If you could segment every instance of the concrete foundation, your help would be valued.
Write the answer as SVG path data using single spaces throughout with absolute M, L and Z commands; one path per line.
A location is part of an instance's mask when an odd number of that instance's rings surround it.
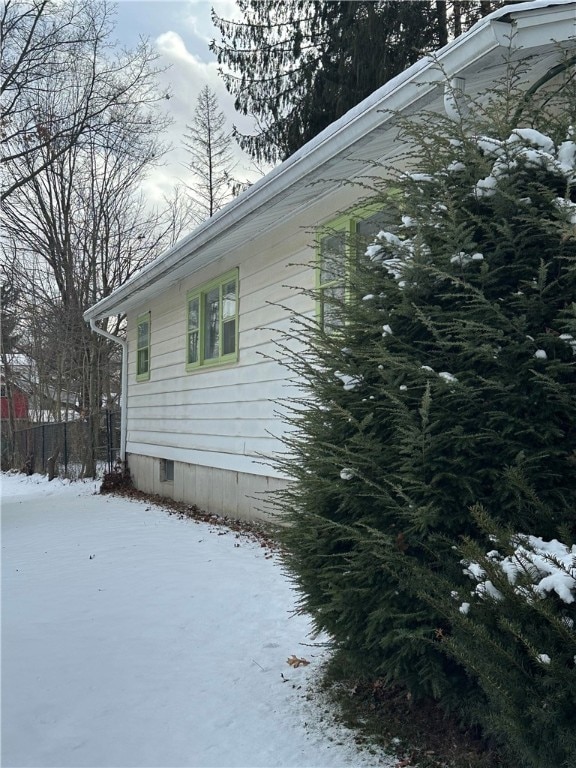
M 287 481 L 269 477 L 214 468 L 173 461 L 173 480 L 163 480 L 162 459 L 135 454 L 128 454 L 127 458 L 130 471 L 135 487 L 144 492 L 154 494 L 195 505 L 206 512 L 246 520 L 271 520 L 273 512 L 269 497 L 271 492 L 286 487 Z

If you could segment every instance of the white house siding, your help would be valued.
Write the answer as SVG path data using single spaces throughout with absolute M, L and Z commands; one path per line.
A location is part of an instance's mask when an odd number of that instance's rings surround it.
M 210 512 L 255 519 L 266 514 L 265 493 L 286 483 L 275 467 L 265 463 L 265 459 L 284 449 L 280 437 L 286 426 L 278 416 L 279 401 L 295 393 L 288 369 L 277 360 L 282 355 L 275 343 L 281 331 L 289 331 L 291 314 L 314 314 L 313 300 L 302 291 L 314 287 L 315 232 L 318 226 L 357 204 L 366 192 L 343 185 L 328 198 L 315 200 L 312 188 L 307 206 L 292 218 L 226 254 L 142 306 L 128 318 L 129 372 L 127 426 L 127 451 L 130 470 L 138 489 L 194 503 Z M 187 372 L 185 366 L 186 318 L 187 292 L 237 267 L 239 271 L 239 362 Z M 150 381 L 136 382 L 136 317 L 149 310 L 151 318 Z M 160 459 L 174 461 L 174 482 L 160 480 Z
M 310 234 L 298 229 L 288 241 L 277 242 L 278 237 L 259 244 L 248 244 L 174 286 L 129 317 L 129 378 L 127 424 L 127 451 L 130 469 L 137 487 L 147 491 L 192 502 L 209 511 L 247 518 L 262 516 L 261 504 L 250 497 L 283 484 L 276 469 L 262 465 L 262 456 L 271 456 L 283 446 L 273 435 L 280 433 L 275 400 L 289 395 L 288 371 L 278 363 L 262 356 L 279 356 L 274 342 L 278 329 L 289 330 L 289 312 L 314 312 L 312 301 L 303 295 L 301 289 L 313 287 L 314 271 L 302 265 L 314 258 Z M 186 319 L 186 299 L 188 291 L 234 268 L 239 267 L 239 362 L 187 372 L 185 366 Z M 136 316 L 148 310 L 151 318 L 150 380 L 136 383 Z M 160 482 L 160 458 L 174 461 L 174 483 Z

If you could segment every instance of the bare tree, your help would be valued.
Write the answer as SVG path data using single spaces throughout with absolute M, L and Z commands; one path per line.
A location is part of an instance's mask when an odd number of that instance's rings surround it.
M 176 242 L 187 232 L 199 224 L 202 219 L 191 196 L 188 186 L 181 182 L 175 184 L 173 188 L 170 196 L 164 196 L 163 201 L 164 205 L 163 212 L 163 235 L 168 246 L 172 245 Z
M 0 18 L 0 38 L 2 42 L 0 73 L 0 96 L 2 100 L 2 120 L 0 134 L 3 163 L 26 159 L 25 174 L 19 177 L 8 176 L 0 194 L 3 200 L 61 156 L 103 120 L 110 121 L 115 109 L 120 105 L 132 102 L 138 88 L 144 101 L 150 98 L 150 76 L 150 54 L 144 42 L 136 51 L 111 54 L 110 34 L 113 28 L 112 11 L 104 0 L 4 0 Z
M 184 146 L 190 154 L 189 167 L 198 180 L 194 187 L 189 187 L 194 202 L 204 218 L 211 216 L 233 196 L 233 180 L 231 175 L 235 166 L 232 156 L 232 135 L 225 130 L 225 116 L 219 108 L 216 95 L 208 86 L 204 86 L 199 94 L 192 124 L 186 126 L 188 132 L 184 137 Z
M 5 428 L 2 443 L 2 468 L 6 460 L 9 466 L 13 458 L 14 444 L 14 437 L 16 426 L 16 417 L 14 405 L 14 386 L 13 357 L 18 341 L 18 315 L 16 311 L 16 306 L 19 296 L 19 292 L 10 275 L 7 275 L 0 286 L 0 363 L 2 374 L 1 384 L 2 388 L 2 396 L 6 398 L 7 414 L 7 435 Z
M 34 359 L 41 404 L 51 403 L 55 417 L 72 404 L 78 415 L 96 424 L 101 405 L 113 401 L 120 391 L 113 378 L 118 365 L 118 346 L 92 333 L 82 319 L 85 309 L 112 291 L 169 244 L 178 228 L 178 206 L 159 212 L 149 208 L 138 189 L 149 168 L 160 159 L 166 149 L 160 138 L 168 122 L 158 107 L 165 94 L 158 92 L 156 57 L 144 42 L 136 51 L 112 52 L 107 39 L 112 28 L 107 7 L 102 3 L 87 6 L 98 21 L 98 34 L 75 42 L 75 61 L 62 54 L 69 68 L 61 71 L 56 67 L 53 80 L 39 72 L 25 81 L 13 99 L 4 164 L 6 187 L 3 203 L 3 268 L 10 264 L 22 297 L 21 315 L 25 330 L 21 345 Z M 33 7 L 50 8 L 57 20 L 60 7 L 66 19 L 74 6 L 69 0 L 53 5 L 48 1 Z M 47 134 L 29 133 L 38 113 L 51 116 Z M 85 474 L 95 473 L 94 442 L 85 461 Z M 122 317 L 109 320 L 106 329 L 115 334 L 122 331 Z M 80 128 L 75 116 L 90 115 Z M 11 11 L 27 4 L 14 2 Z M 54 58 L 61 63 L 58 50 Z

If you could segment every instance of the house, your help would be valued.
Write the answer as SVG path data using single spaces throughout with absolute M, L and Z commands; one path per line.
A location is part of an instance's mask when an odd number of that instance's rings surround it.
M 292 313 L 312 314 L 318 310 L 305 289 L 338 290 L 337 280 L 322 267 L 324 252 L 339 253 L 341 270 L 352 256 L 344 234 L 354 232 L 368 237 L 379 230 L 383 213 L 365 205 L 359 208 L 367 193 L 360 183 L 367 173 L 366 161 L 392 162 L 401 155 L 392 112 L 416 116 L 423 110 L 451 110 L 450 98 L 444 99 L 446 78 L 470 96 L 484 91 L 504 73 L 508 56 L 518 59 L 530 56 L 526 87 L 549 74 L 562 58 L 562 50 L 576 48 L 576 2 L 569 0 L 541 0 L 502 7 L 431 57 L 424 58 L 391 80 L 111 294 L 84 313 L 97 333 L 97 321 L 122 312 L 127 315 L 122 398 L 124 415 L 122 448 L 137 488 L 193 503 L 209 511 L 248 519 L 266 514 L 259 493 L 283 486 L 287 480 L 263 459 L 282 450 L 281 436 L 285 428 L 276 403 L 291 392 L 288 370 L 278 361 L 277 332 L 288 329 Z
M 29 401 L 27 393 L 17 384 L 13 382 L 11 386 L 6 385 L 3 373 L 0 382 L 0 418 L 2 422 L 7 422 L 11 419 L 11 410 L 15 424 L 28 423 L 29 415 Z
M 0 365 L 0 434 L 2 438 L 0 446 L 0 451 L 2 466 L 10 466 L 11 458 L 14 446 L 14 434 L 16 430 L 26 428 L 29 424 L 29 397 L 24 384 L 17 376 L 11 366 Z

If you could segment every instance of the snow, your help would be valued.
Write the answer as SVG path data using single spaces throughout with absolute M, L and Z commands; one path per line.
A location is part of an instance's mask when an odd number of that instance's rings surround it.
M 528 128 L 515 128 L 508 141 L 512 143 L 519 141 L 523 141 L 531 144 L 543 150 L 544 152 L 549 153 L 553 152 L 555 148 L 554 142 L 549 137 L 537 130 Z
M 129 768 L 222 767 L 391 766 L 395 761 L 356 749 L 351 732 L 334 723 L 327 704 L 311 693 L 327 651 L 311 641 L 309 619 L 294 614 L 295 595 L 275 556 L 258 543 L 225 528 L 178 517 L 145 502 L 98 495 L 96 483 L 49 482 L 41 476 L 2 475 L 2 556 L 3 602 L 2 688 L 2 766 Z M 311 663 L 297 668 L 286 662 L 293 655 Z
M 576 224 L 576 204 L 569 200 L 564 198 L 555 198 L 554 203 L 558 209 L 564 212 L 567 217 L 568 221 L 572 224 Z
M 485 154 L 499 157 L 503 154 L 502 149 L 503 142 L 497 139 L 487 136 L 480 136 L 476 138 L 476 144 Z
M 565 341 L 571 348 L 574 355 L 575 353 L 576 356 L 576 341 L 572 335 L 570 334 L 562 334 L 558 337 L 563 341 Z
M 419 181 L 430 182 L 435 181 L 434 176 L 424 173 L 419 173 L 416 172 L 407 174 L 408 178 L 414 181 L 419 182 Z
M 561 168 L 567 175 L 576 169 L 576 143 L 570 139 L 560 144 L 557 155 Z
M 355 376 L 343 373 L 339 371 L 335 371 L 334 376 L 340 380 L 343 384 L 343 389 L 346 391 L 351 391 L 362 384 L 363 380 L 362 375 Z
M 542 349 L 537 349 L 533 356 L 537 359 L 545 360 L 547 359 L 547 355 L 546 351 Z
M 497 180 L 495 176 L 489 175 L 483 179 L 479 180 L 476 185 L 475 189 L 477 197 L 488 197 L 493 196 L 496 192 L 497 184 Z
M 542 599 L 554 592 L 559 599 L 566 604 L 574 603 L 576 595 L 576 544 L 570 547 L 555 539 L 548 541 L 533 535 L 516 534 L 512 540 L 514 551 L 512 555 L 503 558 L 496 549 L 486 554 L 502 571 L 511 585 L 515 585 L 519 576 L 529 577 L 530 582 L 529 586 L 519 586 L 514 590 L 528 601 L 538 598 Z M 481 597 L 487 595 L 498 600 L 502 599 L 502 595 L 489 580 L 485 580 L 486 572 L 478 563 L 462 561 L 464 573 L 479 582 L 474 592 Z
M 477 563 L 472 562 L 467 564 L 467 567 L 462 571 L 467 575 L 478 580 L 482 579 L 486 574 L 483 568 Z
M 534 129 L 518 128 L 512 132 L 507 140 L 503 141 L 484 136 L 475 138 L 478 147 L 487 155 L 496 157 L 491 173 L 486 177 L 475 184 L 475 193 L 478 198 L 493 196 L 496 192 L 499 180 L 508 176 L 511 171 L 518 167 L 520 160 L 527 166 L 542 168 L 567 179 L 569 183 L 573 183 L 576 166 L 576 145 L 570 136 L 557 148 L 551 138 Z
M 484 260 L 483 254 L 476 252 L 472 254 L 468 254 L 464 252 L 460 252 L 454 255 L 450 259 L 450 263 L 457 264 L 460 266 L 465 266 L 472 262 L 479 262 Z

